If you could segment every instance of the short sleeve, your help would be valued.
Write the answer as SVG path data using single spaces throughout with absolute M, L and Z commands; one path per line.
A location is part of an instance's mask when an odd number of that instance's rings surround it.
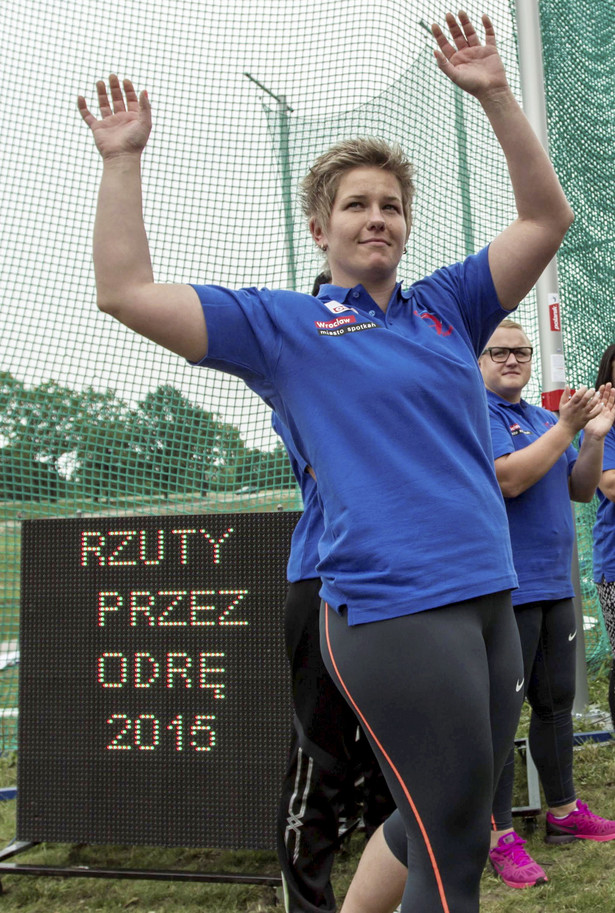
M 489 410 L 490 430 L 491 434 L 494 459 L 507 455 L 515 451 L 513 439 L 508 426 L 502 414 L 490 405 Z
M 610 429 L 605 438 L 604 444 L 603 467 L 603 471 L 615 469 L 615 427 Z
M 196 364 L 217 369 L 238 376 L 253 386 L 255 381 L 270 380 L 274 375 L 282 341 L 277 326 L 275 301 L 267 289 L 260 290 L 253 288 L 231 290 L 218 286 L 194 285 L 202 306 L 207 327 L 208 341 L 208 354 Z
M 445 294 L 440 296 L 442 315 L 454 324 L 461 317 L 473 350 L 478 358 L 498 324 L 511 313 L 501 307 L 493 281 L 489 264 L 488 253 L 489 248 L 485 247 L 477 253 L 449 267 L 438 270 L 424 280 L 427 284 L 436 283 Z

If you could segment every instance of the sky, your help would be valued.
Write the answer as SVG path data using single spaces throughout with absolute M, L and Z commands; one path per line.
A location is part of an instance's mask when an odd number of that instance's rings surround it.
M 130 77 L 138 88 L 147 88 L 153 105 L 154 130 L 144 157 L 145 215 L 157 280 L 283 286 L 288 282 L 277 145 L 275 101 L 244 74 L 249 73 L 276 96 L 285 95 L 294 143 L 317 155 L 342 130 L 373 129 L 374 118 L 382 117 L 382 132 L 401 130 L 419 157 L 432 132 L 449 130 L 453 115 L 450 88 L 430 57 L 432 40 L 420 22 L 443 21 L 444 6 L 418 0 L 239 0 L 229 3 L 177 0 L 45 3 L 4 0 L 0 55 L 4 72 L 0 130 L 0 367 L 32 386 L 50 378 L 72 388 L 112 389 L 133 404 L 161 383 L 173 383 L 192 399 L 237 424 L 251 445 L 271 446 L 267 411 L 238 381 L 191 368 L 147 341 L 141 340 L 97 311 L 91 255 L 91 236 L 101 166 L 91 138 L 77 111 L 76 96 L 83 93 L 95 110 L 95 81 L 111 72 Z M 395 110 L 396 124 L 388 125 L 390 89 L 416 66 L 435 82 L 424 89 L 425 101 L 413 108 L 414 123 L 403 124 L 404 111 Z M 295 210 L 302 289 L 320 265 Z M 502 46 L 512 47 L 507 0 L 497 0 L 488 7 Z M 421 202 L 430 199 L 419 184 L 419 215 L 428 226 L 430 213 L 420 211 Z M 439 191 L 444 201 L 456 193 L 442 179 Z M 483 8 L 472 1 L 467 10 L 477 23 Z M 420 249 L 411 268 L 422 269 L 426 254 Z M 304 167 L 303 156 L 296 153 L 296 168 Z

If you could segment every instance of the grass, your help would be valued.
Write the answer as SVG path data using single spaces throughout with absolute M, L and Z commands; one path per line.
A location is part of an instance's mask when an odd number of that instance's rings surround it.
M 167 497 L 160 494 L 146 495 L 120 495 L 112 499 L 104 498 L 98 501 L 83 497 L 73 497 L 50 502 L 36 502 L 0 501 L 0 524 L 13 524 L 17 526 L 21 520 L 57 517 L 93 516 L 102 515 L 110 516 L 126 514 L 134 515 L 147 514 L 214 513 L 221 512 L 275 510 L 280 503 L 286 511 L 301 509 L 301 500 L 298 488 L 273 488 L 253 493 L 239 494 L 229 491 L 212 491 L 205 495 L 198 491 L 171 494 Z
M 2 913 L 65 913 L 71 911 L 114 913 L 127 910 L 136 913 L 218 913 L 280 913 L 282 908 L 272 887 L 212 884 L 3 875 Z M 547 885 L 523 891 L 509 889 L 486 870 L 483 877 L 481 913 L 544 913 L 545 909 L 562 913 L 592 913 L 615 910 L 614 844 L 583 841 L 564 846 L 548 846 L 543 842 L 544 816 L 540 815 L 536 831 L 527 834 L 518 820 L 515 825 L 528 840 L 528 850 L 546 870 L 550 880 Z M 46 865 L 169 869 L 277 875 L 277 862 L 272 852 L 171 849 L 141 847 L 41 845 L 9 861 Z M 615 819 L 615 742 L 585 744 L 575 750 L 575 778 L 579 795 L 601 814 Z M 340 903 L 365 844 L 362 834 L 354 834 L 337 858 L 334 874 L 334 886 Z M 0 802 L 0 845 L 7 845 L 15 834 L 15 801 Z M 590 702 L 607 711 L 606 668 L 590 682 Z M 9 786 L 15 782 L 17 756 L 11 752 L 0 758 L 0 785 Z M 525 734 L 528 713 L 524 713 L 518 734 Z

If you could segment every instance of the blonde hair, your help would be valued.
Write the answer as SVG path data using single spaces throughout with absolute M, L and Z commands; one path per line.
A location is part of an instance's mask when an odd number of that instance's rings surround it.
M 518 329 L 529 339 L 526 334 L 524 328 L 518 323 L 509 318 L 505 318 L 497 325 L 496 329 L 504 328 L 505 329 Z
M 509 318 L 504 318 L 497 326 L 493 331 L 492 336 L 499 329 L 513 329 L 518 330 L 523 333 L 526 338 L 532 347 L 532 344 L 524 329 L 521 324 Z M 482 352 L 478 359 L 483 358 L 486 352 Z
M 413 179 L 413 166 L 397 143 L 389 144 L 383 140 L 375 137 L 358 137 L 338 142 L 316 160 L 303 180 L 300 189 L 300 198 L 303 211 L 308 220 L 314 218 L 322 228 L 327 229 L 332 209 L 341 178 L 347 172 L 356 168 L 367 167 L 378 167 L 393 174 L 400 184 L 403 212 L 409 232 L 412 216 L 412 202 L 415 190 Z

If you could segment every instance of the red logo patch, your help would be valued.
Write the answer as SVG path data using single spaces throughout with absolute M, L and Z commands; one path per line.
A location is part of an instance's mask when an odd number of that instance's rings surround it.
M 453 327 L 449 325 L 448 329 L 444 330 L 443 327 L 442 321 L 434 315 L 427 313 L 418 314 L 420 313 L 415 310 L 414 315 L 424 319 L 431 320 L 438 335 L 444 336 L 448 336 L 453 332 Z

